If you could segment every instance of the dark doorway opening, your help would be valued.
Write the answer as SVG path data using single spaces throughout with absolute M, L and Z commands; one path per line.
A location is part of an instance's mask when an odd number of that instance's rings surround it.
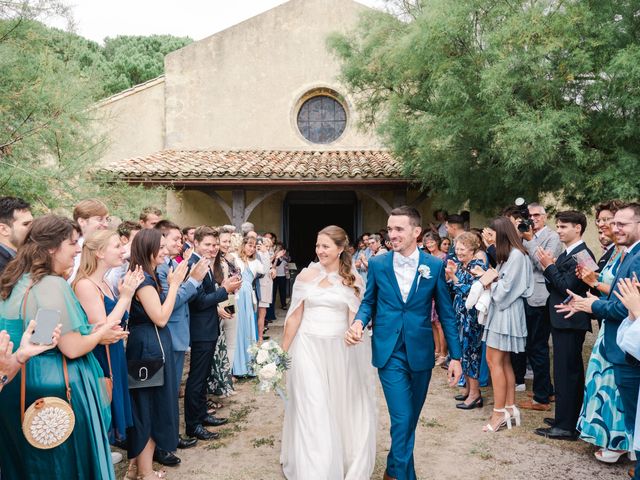
M 357 198 L 353 192 L 333 192 L 319 191 L 317 192 L 290 192 L 284 202 L 285 214 L 285 238 L 292 260 L 300 270 L 308 266 L 310 262 L 315 260 L 315 245 L 318 231 L 329 225 L 335 225 L 343 227 L 352 242 L 356 224 Z

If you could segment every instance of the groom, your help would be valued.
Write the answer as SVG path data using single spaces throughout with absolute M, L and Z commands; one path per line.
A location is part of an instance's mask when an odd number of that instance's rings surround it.
M 394 251 L 370 259 L 366 291 L 359 310 L 351 327 L 345 334 L 345 341 L 352 346 L 361 341 L 364 328 L 371 319 L 373 327 L 372 350 L 373 364 L 378 370 L 391 420 L 391 444 L 384 479 L 415 480 L 413 453 L 416 426 L 425 400 L 434 364 L 434 343 L 431 322 L 432 300 L 435 304 L 446 338 L 451 358 L 448 376 L 451 387 L 457 383 L 462 373 L 460 362 L 461 352 L 456 321 L 444 273 L 444 263 L 439 259 L 420 251 L 417 247 L 417 240 L 421 232 L 421 215 L 415 208 L 405 206 L 393 209 L 388 221 L 388 232 Z

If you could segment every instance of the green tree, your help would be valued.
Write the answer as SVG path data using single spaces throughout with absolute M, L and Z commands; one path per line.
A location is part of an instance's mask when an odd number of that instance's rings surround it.
M 640 18 L 637 1 L 624 0 L 599 1 L 517 0 L 397 0 L 392 7 L 395 14 L 374 11 L 364 14 L 356 30 L 346 35 L 333 34 L 328 43 L 342 63 L 342 79 L 354 96 L 365 128 L 374 128 L 404 165 L 407 175 L 416 175 L 427 190 L 460 202 L 469 200 L 474 209 L 489 212 L 523 194 L 531 201 L 549 193 L 569 204 L 584 209 L 607 197 L 636 198 L 640 195 Z
M 142 204 L 161 203 L 164 192 L 133 187 L 106 179 L 93 180 L 88 171 L 99 156 L 102 143 L 91 128 L 91 104 L 104 88 L 93 67 L 102 62 L 92 43 L 45 27 L 25 15 L 31 10 L 18 10 L 18 16 L 14 18 L 0 5 L 0 33 L 0 133 L 0 193 L 20 196 L 31 201 L 39 212 L 60 209 L 69 210 L 78 199 L 89 196 L 103 198 L 111 205 L 114 214 L 124 216 L 140 210 Z M 84 55 L 74 55 L 74 51 Z
M 119 36 L 105 39 L 103 53 L 106 62 L 104 70 L 105 94 L 110 95 L 121 91 L 161 75 L 164 71 L 164 56 L 193 42 L 189 37 L 176 37 L 168 35 L 153 35 L 151 36 Z

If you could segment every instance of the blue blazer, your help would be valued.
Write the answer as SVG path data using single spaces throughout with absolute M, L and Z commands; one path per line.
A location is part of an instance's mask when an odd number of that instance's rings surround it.
M 606 323 L 604 338 L 604 352 L 607 360 L 612 363 L 621 365 L 626 364 L 625 354 L 619 347 L 616 340 L 618 328 L 622 322 L 628 315 L 628 311 L 613 292 L 618 290 L 618 280 L 624 278 L 630 278 L 635 270 L 637 275 L 640 270 L 640 244 L 638 244 L 630 252 L 626 254 L 624 260 L 620 266 L 609 294 L 606 300 L 596 300 L 592 305 L 592 311 L 597 318 L 604 319 Z
M 167 324 L 171 333 L 173 350 L 182 352 L 187 350 L 190 344 L 190 332 L 189 327 L 190 323 L 189 302 L 196 294 L 199 283 L 189 277 L 180 287 L 177 294 L 173 310 Z M 165 296 L 167 295 L 169 288 L 167 277 L 169 272 L 169 268 L 168 264 L 164 263 L 157 267 L 156 271 L 160 286 Z M 176 262 L 172 260 L 172 264 L 175 269 Z
M 403 302 L 402 297 L 393 267 L 393 252 L 370 258 L 366 290 L 359 310 L 355 318 L 362 321 L 365 327 L 373 319 L 373 332 L 372 343 L 373 365 L 377 368 L 384 368 L 392 354 L 400 336 L 403 336 L 409 367 L 413 371 L 420 371 L 434 368 L 434 343 L 431 320 L 432 300 L 435 299 L 436 309 L 445 334 L 451 358 L 460 360 L 461 352 L 457 323 L 445 277 L 444 261 L 420 251 L 419 258 L 419 265 L 426 265 L 430 271 L 430 278 L 425 278 L 417 271 L 406 302 Z

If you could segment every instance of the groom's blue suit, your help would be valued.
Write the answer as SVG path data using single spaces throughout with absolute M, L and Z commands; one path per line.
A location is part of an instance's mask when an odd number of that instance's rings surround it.
M 387 462 L 387 475 L 400 480 L 416 480 L 413 459 L 415 430 L 426 396 L 434 362 L 434 344 L 431 321 L 432 300 L 435 300 L 436 309 L 445 334 L 451 358 L 458 359 L 462 356 L 455 316 L 444 273 L 444 263 L 439 259 L 420 251 L 418 265 L 427 265 L 429 272 L 422 275 L 418 266 L 407 300 L 403 301 L 393 265 L 394 252 L 370 258 L 366 291 L 356 318 L 365 326 L 373 319 L 373 333 L 372 344 L 373 364 L 378 370 L 391 418 L 391 435 L 392 443 Z

